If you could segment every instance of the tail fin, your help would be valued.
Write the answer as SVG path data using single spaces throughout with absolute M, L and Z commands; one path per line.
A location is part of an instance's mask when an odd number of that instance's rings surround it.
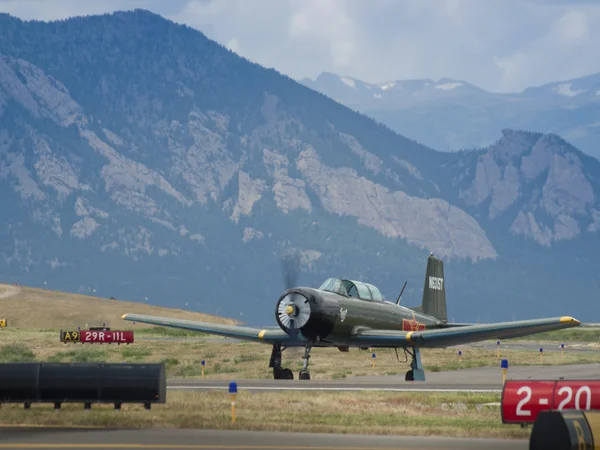
M 447 322 L 447 313 L 443 264 L 442 260 L 437 258 L 430 254 L 427 265 L 422 302 L 422 306 L 418 309 L 424 313 L 433 316 L 442 321 Z

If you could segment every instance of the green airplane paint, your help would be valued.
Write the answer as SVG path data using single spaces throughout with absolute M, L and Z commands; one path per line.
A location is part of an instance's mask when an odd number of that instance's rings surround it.
M 263 329 L 232 325 L 224 325 L 125 313 L 124 320 L 199 331 L 272 345 L 272 351 L 269 363 L 275 379 L 294 379 L 291 369 L 281 367 L 282 352 L 287 348 L 295 346 L 304 346 L 304 365 L 299 375 L 299 379 L 310 379 L 308 368 L 311 350 L 315 347 L 336 347 L 345 352 L 352 348 L 391 348 L 403 350 L 411 356 L 411 368 L 406 374 L 406 381 L 425 381 L 425 376 L 420 357 L 420 348 L 440 348 L 491 339 L 504 339 L 578 326 L 581 322 L 569 316 L 488 324 L 456 324 L 447 322 L 447 313 L 443 262 L 431 254 L 428 258 L 421 306 L 405 307 L 399 304 L 400 296 L 396 302 L 386 301 L 375 286 L 363 282 L 329 277 L 318 289 L 307 287 L 290 287 L 276 300 L 275 317 L 278 327 Z

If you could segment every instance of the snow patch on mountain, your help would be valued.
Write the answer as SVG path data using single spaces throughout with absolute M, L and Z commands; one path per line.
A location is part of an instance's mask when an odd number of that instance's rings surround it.
M 339 79 L 346 85 L 352 88 L 356 89 L 356 85 L 355 81 L 351 79 L 346 77 L 343 77 Z
M 463 85 L 463 83 L 459 82 L 450 82 L 446 83 L 438 84 L 434 87 L 437 89 L 445 90 L 449 90 L 454 89 Z

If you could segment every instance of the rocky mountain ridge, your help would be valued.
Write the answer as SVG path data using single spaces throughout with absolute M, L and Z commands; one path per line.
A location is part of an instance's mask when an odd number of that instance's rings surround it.
M 508 130 L 492 148 L 451 154 L 438 152 L 407 139 L 276 72 L 248 62 L 191 29 L 174 24 L 146 11 L 138 11 L 49 22 L 26 22 L 1 14 L 0 25 L 6 32 L 0 39 L 0 186 L 4 211 L 11 211 L 0 222 L 0 274 L 5 280 L 33 284 L 45 281 L 64 290 L 93 289 L 107 296 L 125 297 L 268 324 L 274 302 L 283 288 L 277 259 L 290 250 L 301 254 L 303 284 L 318 285 L 326 277 L 337 275 L 371 280 L 391 298 L 404 279 L 411 279 L 406 301 L 418 304 L 426 255 L 431 251 L 444 258 L 455 296 L 450 307 L 463 320 L 497 316 L 500 306 L 479 304 L 481 297 L 495 298 L 504 283 L 477 284 L 507 267 L 516 283 L 523 283 L 517 270 L 530 267 L 530 256 L 518 254 L 524 248 L 553 253 L 558 243 L 571 245 L 566 252 L 583 245 L 591 252 L 597 241 L 598 215 L 597 199 L 599 167 L 558 137 Z M 513 302 L 530 302 L 521 314 L 535 315 L 541 299 L 525 284 Z M 554 259 L 535 276 L 563 270 L 564 265 Z

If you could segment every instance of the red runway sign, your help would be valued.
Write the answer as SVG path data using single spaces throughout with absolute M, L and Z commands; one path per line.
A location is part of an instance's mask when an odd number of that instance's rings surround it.
M 101 343 L 115 343 L 120 344 L 122 343 L 129 344 L 134 342 L 134 331 L 115 331 L 107 330 L 103 331 L 89 330 L 82 330 L 80 331 L 61 331 L 61 342 Z
M 501 411 L 503 423 L 534 423 L 540 411 L 551 410 L 585 410 L 600 409 L 600 380 L 572 380 L 550 381 L 520 380 L 510 380 L 505 383 L 502 394 Z

